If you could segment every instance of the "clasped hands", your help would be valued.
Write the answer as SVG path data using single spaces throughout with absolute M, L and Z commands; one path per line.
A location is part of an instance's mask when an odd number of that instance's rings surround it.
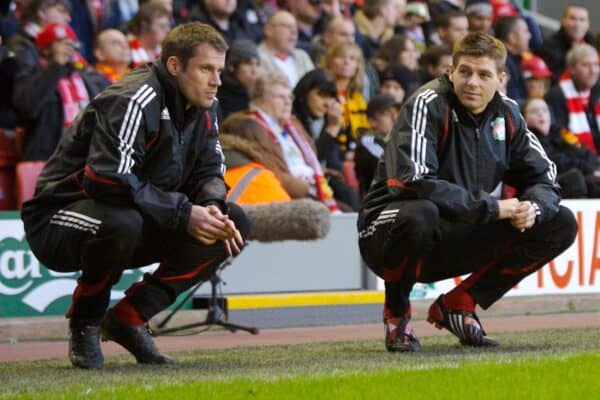
M 222 239 L 229 256 L 234 256 L 240 253 L 241 249 L 244 245 L 244 241 L 234 222 L 227 215 L 223 214 L 217 206 L 213 205 L 205 206 L 193 205 L 187 227 L 187 232 L 193 237 L 206 245 L 211 245 Z
M 499 212 L 499 219 L 509 219 L 512 226 L 516 229 L 522 232 L 530 228 L 534 225 L 536 217 L 536 211 L 533 205 L 530 201 L 520 201 L 516 198 L 498 200 Z

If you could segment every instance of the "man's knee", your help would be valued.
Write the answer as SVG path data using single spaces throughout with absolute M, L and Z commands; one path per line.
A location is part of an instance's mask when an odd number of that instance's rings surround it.
M 144 221 L 142 216 L 137 210 L 131 209 L 115 209 L 111 211 L 111 216 L 103 220 L 99 231 L 95 236 L 87 241 L 82 250 L 82 261 L 85 267 L 94 266 L 100 263 L 107 267 L 111 264 L 115 266 L 127 267 L 132 261 L 132 257 L 141 239 L 143 225 Z
M 574 241 L 578 232 L 578 225 L 576 219 L 571 210 L 563 206 L 560 206 L 559 211 L 555 217 L 549 222 L 554 225 L 553 234 L 558 246 L 563 250 L 567 249 Z
M 434 203 L 428 200 L 416 200 L 405 203 L 399 210 L 396 220 L 395 227 L 392 229 L 391 236 L 402 236 L 398 238 L 416 244 L 432 241 L 438 233 L 439 228 L 439 209 Z

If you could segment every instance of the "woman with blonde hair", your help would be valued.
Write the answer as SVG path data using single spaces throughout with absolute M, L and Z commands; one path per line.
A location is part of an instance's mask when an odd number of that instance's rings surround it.
M 321 61 L 319 66 L 328 71 L 334 79 L 342 109 L 343 126 L 337 138 L 342 150 L 348 153 L 350 158 L 355 147 L 359 129 L 370 127 L 366 114 L 367 103 L 361 92 L 365 66 L 361 48 L 353 43 L 338 42 L 328 49 Z

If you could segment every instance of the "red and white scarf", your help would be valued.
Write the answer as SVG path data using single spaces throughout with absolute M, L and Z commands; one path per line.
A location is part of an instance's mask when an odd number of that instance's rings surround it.
M 304 136 L 295 129 L 289 121 L 283 124 L 283 128 L 290 136 L 300 151 L 306 164 L 312 168 L 314 172 L 315 186 L 317 198 L 327 206 L 331 212 L 340 212 L 339 208 L 333 196 L 333 192 L 326 180 L 316 154 Z M 279 143 L 279 138 L 272 130 L 269 124 L 264 118 L 259 111 L 251 111 L 251 113 L 264 128 L 268 135 L 274 142 Z
M 598 126 L 600 127 L 600 103 L 593 104 L 589 104 L 589 93 L 585 94 L 577 91 L 573 82 L 570 78 L 559 82 L 561 88 L 566 99 L 567 110 L 569 115 L 569 120 L 568 127 L 569 131 L 576 135 L 580 142 L 596 155 L 597 151 L 586 114 L 586 110 L 591 106 L 593 110 Z
M 131 50 L 131 55 L 132 65 L 134 69 L 141 65 L 156 60 L 160 54 L 161 49 L 159 47 L 153 51 L 149 51 L 143 47 L 140 41 L 137 37 L 132 35 L 128 35 L 128 40 L 129 46 Z
M 89 98 L 87 90 L 80 74 L 74 71 L 68 76 L 60 79 L 58 83 L 58 89 L 62 101 L 63 111 L 63 127 L 65 128 L 71 125 L 71 124 L 78 114 L 89 102 Z

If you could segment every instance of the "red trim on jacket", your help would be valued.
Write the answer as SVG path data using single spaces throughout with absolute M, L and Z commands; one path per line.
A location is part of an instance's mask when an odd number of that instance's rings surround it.
M 397 187 L 408 190 L 415 191 L 416 193 L 416 189 L 410 187 L 406 185 L 400 181 L 394 178 L 389 178 L 388 180 L 387 178 L 386 185 L 388 186 L 392 186 Z
M 117 182 L 115 182 L 111 180 L 104 177 L 102 177 L 98 175 L 87 165 L 86 164 L 84 171 L 85 176 L 94 181 L 101 183 L 112 185 L 117 185 Z

